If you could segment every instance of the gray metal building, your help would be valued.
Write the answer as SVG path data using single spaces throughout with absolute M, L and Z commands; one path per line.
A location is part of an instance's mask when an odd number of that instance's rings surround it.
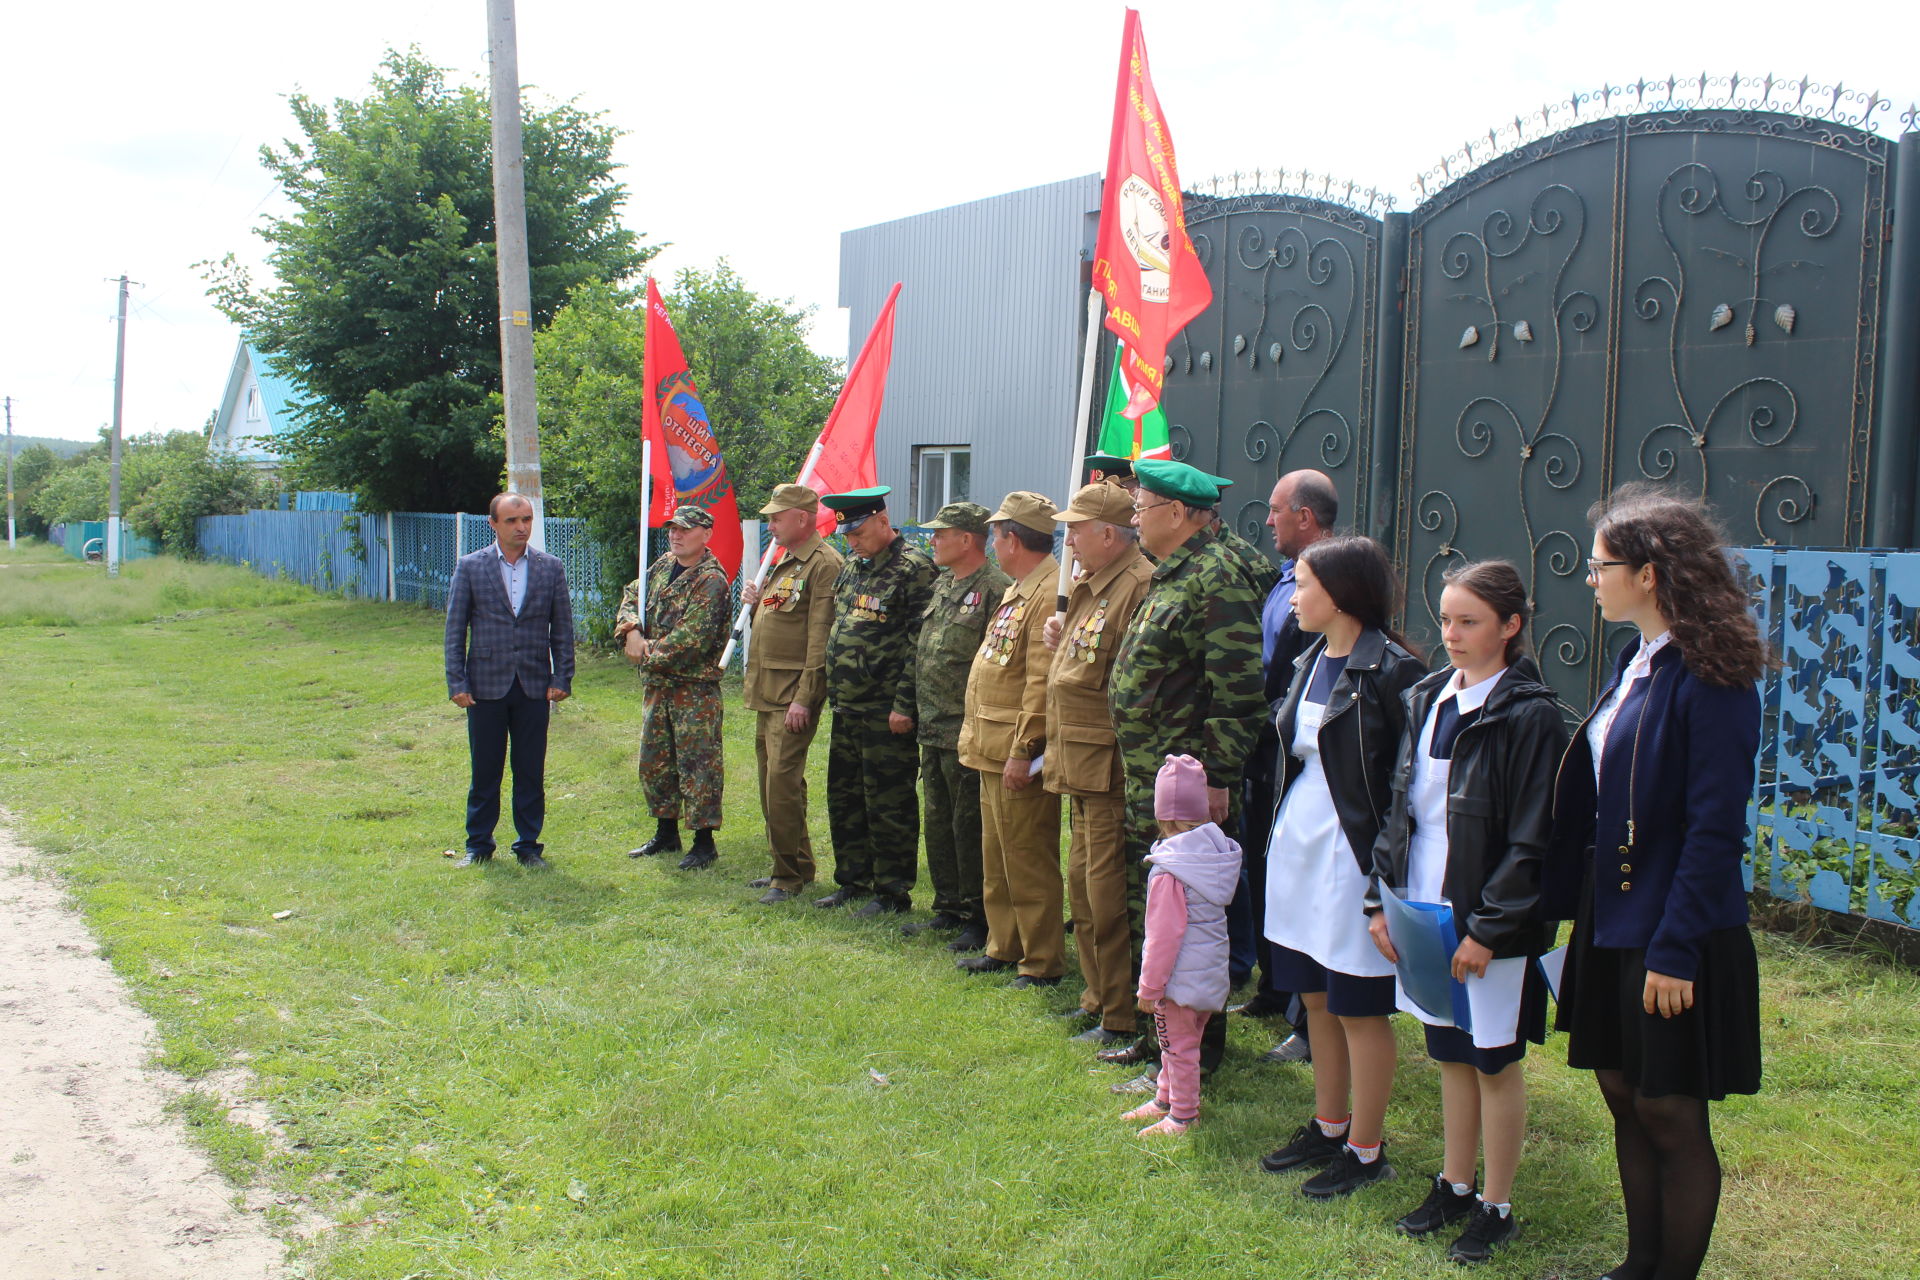
M 896 311 L 895 346 L 875 451 L 879 482 L 893 487 L 892 511 L 896 522 L 919 523 L 946 501 L 967 498 L 992 507 L 1010 490 L 1036 489 L 1063 505 L 1076 400 L 1090 256 L 1099 216 L 1101 177 L 1093 174 L 842 233 L 839 303 L 850 311 L 850 357 L 858 351 L 895 281 L 903 285 Z

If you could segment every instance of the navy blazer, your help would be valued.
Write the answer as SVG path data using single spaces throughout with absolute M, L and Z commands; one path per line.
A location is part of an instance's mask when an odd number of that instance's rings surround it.
M 505 698 L 517 678 L 526 694 L 541 699 L 549 687 L 569 692 L 575 667 L 573 622 L 564 565 L 558 558 L 530 547 L 524 552 L 530 563 L 521 612 L 515 617 L 501 577 L 495 542 L 458 560 L 450 586 L 445 629 L 445 668 L 449 698 L 465 691 L 477 699 Z
M 1634 685 L 1611 724 L 1598 789 L 1584 721 L 1562 759 L 1555 785 L 1553 867 L 1582 867 L 1592 860 L 1594 946 L 1645 949 L 1648 970 L 1692 981 L 1708 934 L 1747 923 L 1749 913 L 1741 866 L 1749 841 L 1747 806 L 1754 790 L 1760 729 L 1759 693 L 1755 684 L 1730 687 L 1706 683 L 1689 672 L 1678 649 L 1670 644 L 1653 657 L 1649 675 Z M 1613 691 L 1641 640 L 1622 651 L 1601 702 Z M 1572 897 L 1564 880 L 1553 894 L 1563 915 Z

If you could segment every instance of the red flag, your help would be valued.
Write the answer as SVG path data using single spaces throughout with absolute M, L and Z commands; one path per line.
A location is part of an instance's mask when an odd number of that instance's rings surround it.
M 643 435 L 652 441 L 653 497 L 643 516 L 648 527 L 664 523 L 680 505 L 691 504 L 710 511 L 714 524 L 709 547 L 731 580 L 737 576 L 744 547 L 737 502 L 712 426 L 654 282 L 648 278 L 643 375 L 646 392 L 643 404 Z
M 875 486 L 878 482 L 874 451 L 874 438 L 883 403 L 892 350 L 895 305 L 901 286 L 896 283 L 882 308 L 866 342 L 855 359 L 799 481 L 824 495 Z M 823 505 L 818 518 L 822 537 L 833 532 L 838 516 Z
M 1147 55 L 1137 10 L 1127 9 L 1109 158 L 1092 276 L 1108 307 L 1105 327 L 1126 343 L 1122 371 L 1131 395 L 1123 415 L 1136 420 L 1159 403 L 1163 389 L 1165 353 L 1170 339 L 1212 302 L 1211 286 L 1187 231 L 1173 143 L 1150 80 Z

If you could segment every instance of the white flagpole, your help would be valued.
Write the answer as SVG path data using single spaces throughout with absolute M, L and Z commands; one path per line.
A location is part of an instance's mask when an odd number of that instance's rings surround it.
M 743 603 L 733 625 L 719 665 L 724 671 L 751 615 L 752 606 Z M 815 468 L 824 448 L 824 427 L 822 435 L 816 439 L 793 483 L 811 486 Z M 755 587 L 762 585 L 780 549 L 769 533 L 768 544 L 753 579 Z
M 638 622 L 643 635 L 646 615 L 646 599 L 648 568 L 647 555 L 652 482 L 651 463 L 653 442 L 650 435 L 643 439 L 640 527 L 638 539 L 637 559 L 638 563 L 637 610 Z
M 1101 297 L 1097 288 L 1089 288 L 1087 309 L 1087 333 L 1083 353 L 1079 398 L 1074 428 L 1070 437 L 1070 459 L 1065 499 L 1069 504 L 1078 488 L 1083 465 L 1083 452 L 1092 400 L 1095 368 L 1101 324 Z M 1064 622 L 1071 587 L 1073 556 L 1062 553 L 1056 601 L 1056 617 Z

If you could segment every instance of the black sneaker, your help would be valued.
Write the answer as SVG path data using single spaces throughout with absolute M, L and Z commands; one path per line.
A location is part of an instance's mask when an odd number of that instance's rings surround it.
M 1344 1136 L 1327 1137 L 1317 1123 L 1310 1122 L 1297 1130 L 1288 1143 L 1260 1159 L 1260 1167 L 1267 1172 L 1278 1173 L 1297 1168 L 1325 1164 L 1334 1159 L 1345 1147 Z
M 1477 1201 L 1477 1185 L 1464 1193 L 1455 1193 L 1451 1182 L 1442 1174 L 1436 1174 L 1433 1185 L 1421 1205 L 1413 1211 L 1397 1220 L 1396 1227 L 1401 1233 L 1413 1237 L 1425 1237 L 1451 1224 L 1472 1211 Z
M 1302 1194 L 1315 1200 L 1326 1200 L 1346 1195 L 1373 1183 L 1391 1179 L 1396 1174 L 1385 1154 L 1386 1145 L 1383 1140 L 1379 1156 L 1371 1162 L 1363 1162 L 1358 1152 L 1350 1145 L 1344 1144 L 1329 1166 L 1302 1184 Z
M 1492 1258 L 1494 1251 L 1512 1241 L 1519 1232 L 1519 1222 L 1510 1210 L 1504 1214 L 1494 1205 L 1479 1202 L 1461 1235 L 1449 1248 L 1447 1256 L 1450 1261 L 1465 1264 L 1484 1263 Z

